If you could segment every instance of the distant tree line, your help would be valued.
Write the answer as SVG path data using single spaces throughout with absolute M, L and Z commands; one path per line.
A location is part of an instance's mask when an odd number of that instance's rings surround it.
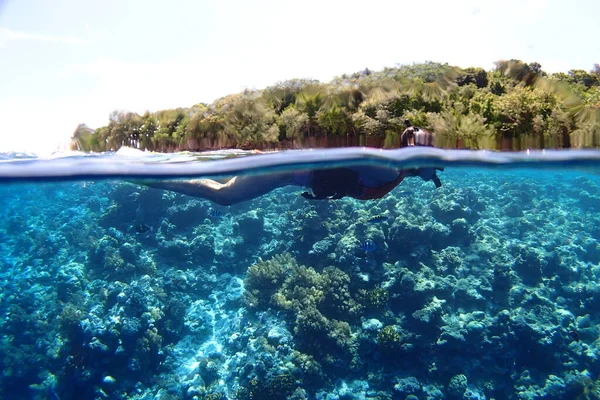
M 296 79 L 278 83 L 263 90 L 249 90 L 221 98 L 210 104 L 200 103 L 190 107 L 139 114 L 115 110 L 110 116 L 108 125 L 92 130 L 84 124 L 79 125 L 72 136 L 72 148 L 97 152 L 116 150 L 122 146 L 159 151 L 198 150 L 221 148 L 286 148 L 317 144 L 397 146 L 405 118 L 417 126 L 425 127 L 436 133 L 437 146 L 443 147 L 492 148 L 518 149 L 524 147 L 542 148 L 557 147 L 595 147 L 600 145 L 600 68 L 597 64 L 592 71 L 572 70 L 566 73 L 547 74 L 538 63 L 528 64 L 518 60 L 498 61 L 494 70 L 486 71 L 480 68 L 459 68 L 435 62 L 399 66 L 378 71 L 365 70 L 349 75 L 342 75 L 325 84 L 315 80 Z

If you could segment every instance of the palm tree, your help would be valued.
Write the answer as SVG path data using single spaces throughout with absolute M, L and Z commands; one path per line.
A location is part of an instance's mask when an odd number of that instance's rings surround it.
M 268 87 L 263 91 L 262 96 L 278 115 L 282 113 L 287 107 L 296 103 L 297 97 L 305 88 L 319 84 L 319 82 L 315 80 L 299 79 L 293 79 L 278 83 L 274 86 Z
M 270 108 L 263 97 L 261 97 L 259 92 L 244 91 L 246 92 L 232 98 L 232 102 L 228 106 L 224 114 L 225 118 L 224 125 L 224 129 L 227 135 L 234 138 L 237 144 L 244 147 L 251 147 L 256 146 L 265 142 L 269 143 L 278 141 L 279 135 L 279 130 L 275 122 L 275 114 L 274 110 Z
M 104 151 L 100 148 L 100 144 L 94 130 L 90 128 L 85 124 L 79 124 L 75 130 L 71 138 L 71 144 L 70 146 L 72 150 L 85 151 Z

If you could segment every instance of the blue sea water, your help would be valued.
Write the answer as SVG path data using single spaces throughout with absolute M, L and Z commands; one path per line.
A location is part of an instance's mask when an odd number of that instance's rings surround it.
M 98 155 L 57 155 L 44 159 L 24 154 L 4 154 L 0 159 L 0 395 L 4 399 L 316 399 L 320 400 L 389 399 L 599 399 L 600 344 L 600 151 L 576 151 L 504 153 L 422 149 L 391 151 L 356 149 L 293 151 L 258 155 L 237 151 L 190 154 L 144 154 L 133 151 Z M 381 199 L 361 201 L 347 197 L 337 200 L 309 200 L 300 195 L 307 188 L 283 186 L 255 199 L 227 206 L 167 190 L 148 187 L 152 179 L 218 179 L 241 174 L 263 178 L 299 170 L 338 168 L 391 168 L 440 167 L 441 187 L 411 176 Z

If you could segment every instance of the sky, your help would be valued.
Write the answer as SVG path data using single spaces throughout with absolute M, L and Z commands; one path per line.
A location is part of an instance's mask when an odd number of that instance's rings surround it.
M 369 68 L 375 70 L 430 60 L 463 67 L 474 66 L 492 69 L 496 60 L 513 59 L 540 63 L 545 71 L 556 72 L 577 69 L 591 70 L 600 60 L 600 26 L 596 20 L 600 12 L 600 2 L 593 0 L 513 0 L 495 1 L 457 0 L 382 1 L 326 0 L 202 0 L 190 1 L 116 0 L 92 1 L 70 0 L 0 0 L 0 151 L 51 152 L 65 147 L 78 124 L 83 122 L 92 128 L 107 125 L 110 111 L 119 110 L 141 113 L 211 102 L 219 97 L 249 89 L 261 89 L 287 79 L 308 78 L 326 82 L 337 76 Z

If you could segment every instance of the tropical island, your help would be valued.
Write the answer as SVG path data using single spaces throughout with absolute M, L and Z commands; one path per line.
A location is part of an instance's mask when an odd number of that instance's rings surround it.
M 330 147 L 363 145 L 391 148 L 398 146 L 404 120 L 433 131 L 439 147 L 458 148 L 517 150 L 525 148 L 579 148 L 600 146 L 600 67 L 597 63 L 592 71 L 576 70 L 551 74 L 543 71 L 541 64 L 512 60 L 502 60 L 490 71 L 475 67 L 461 68 L 437 62 L 403 65 L 378 71 L 365 70 L 335 78 L 327 83 L 306 79 L 291 79 L 260 90 L 247 90 L 215 100 L 212 104 L 198 103 L 189 108 L 178 108 L 140 114 L 122 111 L 111 112 L 108 125 L 93 130 L 81 123 L 73 133 L 71 146 L 75 150 L 99 152 L 116 150 L 123 146 L 158 151 L 198 151 L 221 148 L 264 149 L 314 147 Z

